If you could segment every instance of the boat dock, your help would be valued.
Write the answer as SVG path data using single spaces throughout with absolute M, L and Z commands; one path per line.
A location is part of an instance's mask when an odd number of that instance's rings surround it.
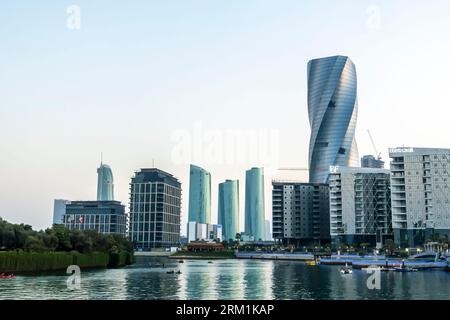
M 389 258 L 388 260 L 383 256 L 363 256 L 365 257 L 357 256 L 342 255 L 340 256 L 334 255 L 330 258 L 320 258 L 320 264 L 325 265 L 351 265 L 355 269 L 361 269 L 366 268 L 371 266 L 375 266 L 391 268 L 400 267 L 403 263 L 407 267 L 417 269 L 446 269 L 448 264 L 446 261 L 428 261 L 417 259 L 405 259 L 405 260 L 398 258 Z
M 277 253 L 257 252 L 236 252 L 235 257 L 239 259 L 252 259 L 275 260 L 279 260 L 310 261 L 314 261 L 316 257 L 312 254 L 296 253 Z

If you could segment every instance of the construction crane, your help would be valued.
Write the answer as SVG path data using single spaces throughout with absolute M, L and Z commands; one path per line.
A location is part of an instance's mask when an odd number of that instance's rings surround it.
M 371 130 L 367 130 L 369 136 L 374 149 L 375 153 L 377 156 L 377 160 L 381 160 L 382 159 L 381 154 L 377 149 L 371 134 L 370 131 Z

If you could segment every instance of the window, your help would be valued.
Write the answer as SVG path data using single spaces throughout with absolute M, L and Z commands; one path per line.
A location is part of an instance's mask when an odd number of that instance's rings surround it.
M 346 149 L 344 148 L 340 148 L 339 150 L 339 154 L 345 154 L 346 153 Z

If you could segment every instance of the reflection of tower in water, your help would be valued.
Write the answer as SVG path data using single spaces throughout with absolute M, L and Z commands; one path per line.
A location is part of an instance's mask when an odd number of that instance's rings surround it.
M 266 300 L 274 300 L 273 287 L 273 267 L 275 262 L 273 261 L 249 260 L 246 265 L 244 276 L 244 280 L 246 285 L 244 288 L 244 299 L 250 299 L 255 300 L 259 299 Z

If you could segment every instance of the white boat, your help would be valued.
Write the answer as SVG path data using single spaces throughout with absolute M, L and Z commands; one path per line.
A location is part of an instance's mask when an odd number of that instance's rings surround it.
M 352 274 L 353 271 L 352 268 L 349 268 L 347 262 L 345 266 L 346 267 L 341 268 L 340 272 L 342 273 L 340 274 Z

